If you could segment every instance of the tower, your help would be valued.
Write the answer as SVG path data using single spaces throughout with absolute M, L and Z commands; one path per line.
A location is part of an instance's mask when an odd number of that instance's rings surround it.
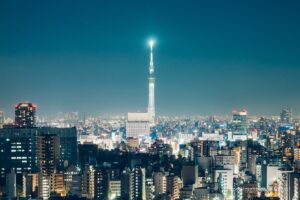
M 153 58 L 153 49 L 154 41 L 152 40 L 151 39 L 149 43 L 150 45 L 150 58 L 149 75 L 149 92 L 148 109 L 149 121 L 151 125 L 154 125 L 155 123 L 155 98 L 154 94 L 155 86 L 154 69 Z

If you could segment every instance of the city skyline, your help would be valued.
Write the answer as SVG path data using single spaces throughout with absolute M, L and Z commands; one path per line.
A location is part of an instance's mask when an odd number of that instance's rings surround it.
M 5 111 L 8 116 L 13 116 L 13 106 L 20 102 L 27 101 L 36 103 L 39 107 L 39 115 L 53 115 L 59 112 L 79 111 L 88 115 L 117 114 L 125 115 L 129 111 L 147 111 L 147 105 L 149 48 L 147 44 L 149 38 L 155 38 L 157 46 L 154 50 L 157 76 L 156 85 L 156 107 L 157 115 L 230 115 L 232 109 L 248 108 L 250 115 L 278 115 L 283 108 L 292 108 L 295 115 L 300 114 L 300 95 L 296 93 L 299 86 L 297 79 L 300 74 L 299 48 L 298 1 L 292 1 L 288 4 L 284 4 L 279 1 L 267 1 L 263 4 L 258 1 L 230 4 L 219 1 L 217 5 L 206 2 L 198 2 L 192 5 L 186 4 L 182 5 L 156 1 L 143 3 L 136 1 L 127 4 L 103 2 L 86 4 L 76 1 L 72 4 L 63 1 L 59 6 L 49 2 L 45 4 L 33 1 L 27 4 L 23 2 L 2 2 L 0 7 L 1 15 L 0 24 L 2 28 L 0 34 L 0 89 L 2 93 L 0 100 L 0 109 Z

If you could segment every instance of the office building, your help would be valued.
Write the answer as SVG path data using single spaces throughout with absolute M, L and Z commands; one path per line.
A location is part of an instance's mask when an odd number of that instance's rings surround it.
M 102 168 L 95 168 L 94 175 L 94 200 L 108 200 L 109 196 L 109 179 L 108 172 L 106 169 Z
M 6 179 L 6 190 L 7 200 L 12 200 L 16 198 L 17 197 L 16 186 L 17 188 L 16 179 L 16 174 L 14 170 L 15 169 L 11 169 L 10 173 L 7 174 Z
M 81 169 L 84 169 L 86 165 L 88 166 L 92 165 L 95 166 L 97 162 L 96 159 L 97 161 L 98 150 L 98 146 L 96 144 L 88 143 L 83 143 L 85 144 L 80 144 L 78 145 L 79 155 L 79 165 Z
M 19 104 L 15 106 L 15 126 L 21 128 L 30 128 L 35 127 L 36 123 L 36 105 L 31 103 L 19 103 Z
M 245 110 L 239 111 L 241 112 L 233 111 L 232 116 L 231 129 L 232 127 L 232 140 L 247 140 L 248 134 L 248 125 L 247 114 L 247 110 L 243 109 Z
M 121 198 L 121 180 L 109 180 L 109 187 L 110 195 L 110 199 L 117 199 Z
M 281 113 L 280 114 L 280 122 L 283 124 L 291 124 L 292 122 L 292 110 L 290 109 L 283 109 Z
M 155 192 L 154 191 L 155 196 L 162 194 L 164 194 L 166 191 L 166 177 L 164 173 L 165 172 L 154 172 L 153 175 L 153 180 L 154 184 Z
M 197 184 L 198 180 L 198 165 L 192 164 L 194 163 L 191 163 L 183 165 L 181 173 L 181 176 L 183 183 L 184 186 Z
M 216 184 L 219 192 L 224 195 L 225 198 L 229 200 L 232 199 L 233 199 L 233 170 L 231 169 L 217 168 L 219 169 L 215 169 L 214 176 L 214 181 Z
M 127 121 L 126 126 L 126 137 L 132 137 L 137 138 L 145 136 L 148 136 L 150 133 L 150 128 L 148 116 L 148 113 L 128 113 Z
M 132 170 L 133 179 L 132 180 L 133 185 L 132 183 L 133 189 L 132 191 L 133 195 L 133 199 L 146 200 L 146 181 L 145 168 L 143 168 L 139 166 L 135 166 Z
M 0 130 L 0 188 L 3 188 L 5 181 L 5 175 L 9 173 L 13 167 L 17 176 L 17 183 L 20 184 L 22 183 L 22 176 L 23 172 L 33 173 L 38 171 L 37 160 L 37 137 L 38 133 L 36 129 L 26 129 L 4 128 Z
M 167 182 L 166 187 L 166 193 L 170 195 L 171 199 L 172 200 L 174 200 L 179 199 L 180 195 L 179 181 L 179 177 L 174 175 L 168 175 L 166 178 Z
M 4 122 L 5 120 L 4 111 L 0 110 L 0 128 L 3 128 Z
M 60 147 L 60 152 L 59 167 L 63 169 L 65 169 L 71 165 L 76 166 L 77 164 L 77 156 L 78 150 L 77 143 L 77 131 L 75 127 L 69 128 L 62 128 L 46 127 L 42 127 L 37 129 L 39 135 L 56 135 L 59 137 Z
M 82 194 L 81 192 L 82 197 L 89 198 L 87 199 L 92 199 L 94 198 L 95 190 L 95 177 L 94 179 L 95 172 L 95 168 L 92 166 L 86 166 L 83 171 L 82 176 L 82 185 L 81 183 L 82 189 L 81 188 Z

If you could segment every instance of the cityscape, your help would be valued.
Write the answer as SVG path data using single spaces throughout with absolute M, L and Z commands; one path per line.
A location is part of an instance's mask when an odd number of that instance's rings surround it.
M 300 127 L 299 106 L 300 98 L 298 94 L 300 69 L 300 48 L 292 46 L 299 43 L 299 3 L 295 1 L 291 5 L 278 1 L 265 3 L 270 8 L 262 9 L 264 18 L 254 20 L 258 32 L 271 31 L 281 25 L 284 43 L 290 35 L 290 48 L 263 47 L 255 40 L 257 47 L 247 55 L 230 55 L 231 50 L 200 56 L 195 54 L 193 47 L 179 41 L 177 45 L 169 47 L 170 54 L 161 52 L 167 44 L 158 33 L 150 37 L 143 35 L 144 39 L 125 36 L 134 32 L 132 19 L 138 25 L 140 21 L 152 28 L 153 23 L 168 22 L 160 30 L 174 30 L 173 17 L 164 18 L 165 14 L 175 17 L 178 10 L 184 21 L 178 21 L 178 26 L 187 27 L 188 19 L 194 29 L 197 23 L 212 32 L 213 28 L 209 25 L 201 24 L 202 17 L 209 18 L 215 8 L 224 14 L 225 29 L 230 28 L 233 18 L 245 17 L 240 10 L 237 16 L 235 6 L 253 17 L 261 11 L 258 7 L 263 6 L 258 0 L 248 4 L 228 2 L 217 8 L 209 3 L 192 1 L 188 4 L 144 3 L 133 1 L 125 5 L 121 2 L 107 3 L 87 3 L 76 1 L 72 4 L 27 1 L 16 3 L 0 3 L 1 20 L 0 25 L 4 31 L 0 35 L 0 88 L 1 92 L 0 99 L 0 200 L 203 200 L 300 200 Z M 98 17 L 100 26 L 108 29 L 121 20 L 129 24 L 122 37 L 116 39 L 125 39 L 130 43 L 142 47 L 138 50 L 123 47 L 113 48 L 115 31 L 102 30 L 107 41 L 100 42 L 101 50 L 93 48 L 94 42 L 82 45 L 87 40 L 76 42 L 53 41 L 57 31 L 65 41 L 77 34 L 66 34 L 74 21 L 79 34 L 81 16 L 87 29 L 98 26 L 91 21 Z M 196 70 L 191 70 L 198 58 L 203 61 L 213 55 L 209 69 L 200 70 L 202 79 Z M 246 62 L 239 70 L 227 72 L 235 68 L 222 68 L 220 63 L 227 62 L 229 58 L 240 64 Z M 51 33 L 41 31 L 35 26 L 51 27 L 53 22 L 58 29 Z M 194 30 L 172 33 L 190 35 L 198 46 Z M 106 65 L 99 61 L 90 60 L 92 56 L 104 54 Z M 89 88 L 98 88 L 92 74 L 105 81 L 97 91 Z M 35 30 L 51 41 L 44 47 L 45 42 L 34 33 Z M 176 56 L 176 49 L 186 45 L 185 54 Z M 290 20 L 288 25 L 267 17 L 269 12 L 273 18 L 279 17 L 282 21 Z M 229 13 L 222 8 L 232 7 L 233 17 L 228 20 Z M 265 60 L 260 60 L 256 53 L 265 50 Z M 268 59 L 269 48 L 273 48 L 272 65 Z M 262 75 L 252 76 L 246 73 L 253 69 Z M 161 56 L 172 60 L 169 64 L 176 63 L 172 69 Z M 100 69 L 87 73 L 96 62 Z M 253 32 L 239 40 L 252 40 Z M 274 43 L 282 36 L 275 35 L 270 40 Z M 223 44 L 213 44 L 214 38 L 208 38 L 211 46 Z M 130 65 L 136 65 L 144 71 L 137 71 Z M 69 66 L 63 59 L 74 59 Z M 152 8 L 157 8 L 157 18 L 152 13 Z M 204 14 L 198 11 L 207 8 L 211 10 Z M 266 28 L 268 21 L 274 23 L 270 29 Z M 230 84 L 227 80 L 231 72 L 233 78 Z M 33 58 L 42 69 L 35 68 Z M 61 52 L 60 43 L 68 50 Z M 114 15 L 106 14 L 105 8 L 111 11 Z M 34 35 L 22 35 L 25 30 Z M 80 48 L 87 48 L 89 52 L 81 52 Z M 122 76 L 128 76 L 128 81 L 123 81 Z M 116 64 L 120 67 L 113 67 L 109 60 Z M 238 45 L 239 41 L 232 41 L 232 45 Z M 86 32 L 81 32 L 80 37 L 85 37 Z M 253 68 L 249 63 L 258 63 Z M 97 99 L 96 104 L 88 99 Z M 209 98 L 206 103 L 200 99 Z M 237 24 L 238 29 L 245 25 Z M 62 21 L 63 26 L 55 24 Z M 115 73 L 119 75 L 104 77 Z M 157 19 L 148 21 L 148 17 Z M 80 46 L 74 48 L 73 43 Z M 81 55 L 89 54 L 88 58 Z M 183 98 L 188 92 L 188 98 Z M 126 87 L 130 88 L 123 93 Z

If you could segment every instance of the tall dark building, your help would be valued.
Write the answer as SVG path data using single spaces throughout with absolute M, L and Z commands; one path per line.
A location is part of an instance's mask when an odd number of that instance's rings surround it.
M 109 179 L 108 170 L 104 168 L 96 168 L 94 174 L 94 200 L 108 200 L 109 198 Z
M 60 140 L 59 136 L 53 134 L 50 134 L 46 135 L 40 135 L 37 137 L 38 155 L 38 166 L 42 175 L 46 175 L 50 176 L 51 175 L 55 172 L 57 167 L 59 166 L 60 154 Z
M 60 139 L 60 161 L 59 166 L 62 168 L 66 168 L 69 166 L 73 165 L 73 166 L 77 165 L 77 131 L 75 127 L 69 128 L 62 128 L 44 127 L 40 127 L 42 128 L 38 128 L 38 132 L 40 135 L 53 134 L 57 135 Z
M 6 174 L 10 172 L 11 169 L 14 168 L 17 175 L 17 183 L 20 183 L 22 180 L 22 173 L 24 172 L 33 173 L 38 171 L 37 164 L 37 151 L 36 138 L 38 133 L 37 129 L 31 129 L 23 128 L 25 129 L 13 128 L 5 128 L 0 130 L 0 190 L 2 190 L 4 186 Z
M 79 150 L 79 165 L 83 170 L 86 165 L 93 165 L 95 166 L 97 162 L 98 148 L 99 147 L 95 144 L 87 143 L 83 144 L 79 144 L 78 146 Z
M 39 171 L 38 164 L 38 146 L 37 139 L 39 136 L 52 135 L 58 135 L 60 142 L 60 147 L 59 145 L 60 153 L 58 163 L 59 167 L 65 167 L 66 164 L 76 166 L 77 164 L 77 135 L 76 128 L 51 128 L 47 127 L 39 128 L 21 128 L 9 127 L 7 128 L 0 129 L 0 193 L 4 191 L 5 185 L 5 179 L 7 172 L 8 174 L 13 167 L 15 169 L 17 177 L 17 184 L 22 184 L 22 172 L 32 173 L 36 173 Z
M 15 126 L 21 128 L 28 128 L 35 127 L 36 120 L 35 116 L 36 110 L 36 105 L 35 105 L 31 103 L 19 103 L 19 104 L 15 106 Z

